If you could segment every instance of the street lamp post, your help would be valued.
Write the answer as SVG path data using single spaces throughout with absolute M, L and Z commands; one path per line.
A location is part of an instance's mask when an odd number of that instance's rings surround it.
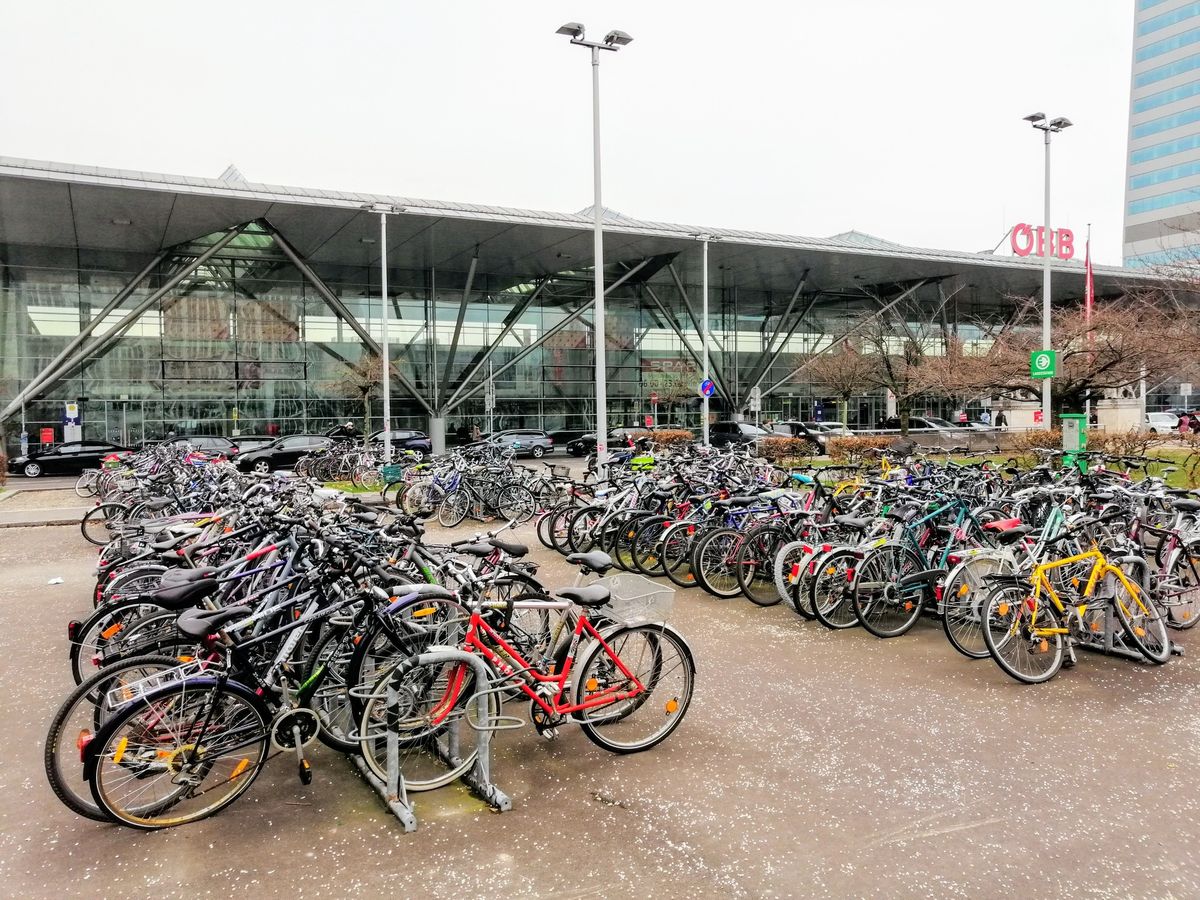
M 710 378 L 709 365 L 709 309 L 708 253 L 710 236 L 703 233 L 700 237 L 702 244 L 702 291 L 701 333 L 700 337 L 702 344 L 702 381 L 706 381 Z M 702 445 L 709 446 L 709 397 L 702 393 Z
M 390 358 L 387 269 L 387 216 L 396 210 L 384 204 L 374 204 L 366 208 L 379 213 L 380 223 L 381 280 L 381 337 L 380 341 L 382 374 L 382 406 L 384 457 L 385 461 L 391 461 L 392 448 L 390 434 L 391 417 L 390 396 Z
M 1073 124 L 1068 118 L 1060 117 L 1047 121 L 1044 113 L 1037 112 L 1023 118 L 1035 128 L 1043 132 L 1045 152 L 1044 177 L 1044 221 L 1042 237 L 1043 276 L 1042 331 L 1042 350 L 1051 350 L 1051 254 L 1052 238 L 1050 212 L 1050 157 L 1051 135 L 1062 131 Z M 1042 383 L 1042 404 L 1043 424 L 1046 429 L 1052 428 L 1052 399 L 1051 378 L 1043 378 Z
M 621 31 L 611 30 L 601 42 L 586 41 L 584 25 L 572 22 L 559 27 L 556 33 L 569 36 L 571 43 L 589 48 L 591 52 L 593 117 L 594 235 L 594 347 L 596 391 L 596 471 L 598 480 L 605 480 L 607 473 L 607 436 L 606 381 L 607 377 L 603 256 L 603 236 L 601 188 L 600 99 L 599 86 L 599 50 L 615 51 L 631 42 L 633 38 Z

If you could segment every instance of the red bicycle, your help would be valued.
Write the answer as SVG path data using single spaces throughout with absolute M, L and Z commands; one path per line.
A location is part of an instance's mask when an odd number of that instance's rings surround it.
M 533 724 L 545 737 L 554 737 L 559 724 L 577 723 L 591 741 L 613 753 L 630 753 L 648 750 L 668 737 L 681 723 L 692 698 L 695 668 L 692 652 L 682 635 L 662 622 L 620 623 L 616 618 L 630 618 L 631 606 L 611 596 L 609 588 L 600 584 L 560 589 L 556 599 L 528 598 L 486 603 L 468 613 L 458 648 L 485 658 L 493 674 L 490 685 L 477 686 L 472 666 L 461 660 L 405 659 L 382 671 L 365 703 L 359 732 L 364 759 L 373 770 L 384 773 L 387 732 L 398 735 L 406 783 L 414 775 L 422 790 L 446 784 L 468 771 L 474 763 L 473 745 L 482 729 L 512 726 L 477 722 L 475 699 L 482 689 L 492 698 L 492 720 L 506 697 L 529 697 Z M 520 647 L 503 622 L 484 615 L 484 610 L 502 610 L 505 621 L 524 609 L 558 616 L 557 624 L 538 648 Z

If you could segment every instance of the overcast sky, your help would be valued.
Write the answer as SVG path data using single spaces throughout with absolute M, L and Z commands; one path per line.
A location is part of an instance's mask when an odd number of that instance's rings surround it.
M 567 211 L 591 204 L 590 73 L 586 51 L 553 32 L 568 19 L 585 23 L 592 38 L 618 27 L 636 40 L 601 60 L 605 205 L 637 218 L 820 237 L 853 228 L 917 247 L 989 250 L 1013 223 L 1042 221 L 1042 138 L 1020 119 L 1033 110 L 1070 117 L 1076 124 L 1054 143 L 1054 222 L 1083 234 L 1091 222 L 1095 260 L 1119 264 L 1134 0 L 721 0 L 490 0 L 359 2 L 56 2 L 5 3 L 0 71 L 0 155 L 213 177 L 233 161 L 251 181 Z

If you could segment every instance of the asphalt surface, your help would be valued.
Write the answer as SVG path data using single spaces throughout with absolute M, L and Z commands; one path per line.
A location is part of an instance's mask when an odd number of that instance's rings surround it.
M 46 725 L 69 686 L 64 623 L 86 612 L 94 552 L 72 527 L 8 529 L 0 537 L 0 664 L 6 689 L 0 699 L 0 893 L 15 897 L 391 896 L 412 897 L 845 897 L 1192 897 L 1200 895 L 1193 838 L 1199 816 L 1194 775 L 1200 755 L 1200 671 L 1192 654 L 1158 668 L 1090 654 L 1046 686 L 1025 687 L 1009 680 L 989 661 L 971 662 L 957 655 L 932 624 L 889 642 L 856 631 L 832 633 L 780 606 L 766 610 L 689 591 L 678 593 L 672 619 L 694 647 L 698 666 L 696 696 L 683 724 L 664 744 L 642 755 L 611 756 L 571 729 L 547 743 L 530 728 L 498 735 L 493 778 L 513 799 L 513 811 L 497 815 L 460 786 L 415 796 L 419 831 L 406 835 L 344 759 L 321 747 L 314 752 L 315 782 L 302 787 L 289 757 L 274 758 L 245 797 L 211 820 L 150 834 L 78 819 L 58 803 L 45 782 L 41 756 Z M 574 573 L 537 545 L 546 583 L 570 584 Z

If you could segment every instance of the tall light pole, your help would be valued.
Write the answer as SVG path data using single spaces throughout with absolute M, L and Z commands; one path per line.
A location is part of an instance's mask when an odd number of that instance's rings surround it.
M 373 204 L 366 208 L 379 213 L 380 223 L 381 283 L 381 331 L 382 400 L 384 459 L 390 462 L 392 450 L 391 440 L 390 373 L 389 319 L 388 308 L 387 257 L 387 215 L 396 211 L 394 207 L 383 204 Z
M 602 222 L 599 63 L 599 50 L 615 51 L 631 42 L 632 38 L 624 32 L 615 30 L 609 32 L 602 42 L 586 41 L 584 25 L 572 21 L 557 29 L 556 33 L 569 36 L 572 44 L 587 47 L 591 50 L 593 118 L 594 220 L 594 347 L 596 390 L 596 463 L 597 480 L 605 480 L 607 475 L 606 345 L 603 260 L 603 227 Z
M 1073 124 L 1068 118 L 1060 117 L 1047 121 L 1044 113 L 1037 112 L 1023 118 L 1044 134 L 1045 159 L 1044 172 L 1044 221 L 1042 237 L 1043 275 L 1042 350 L 1051 350 L 1051 258 L 1052 238 L 1050 212 L 1050 159 L 1051 135 L 1062 131 Z M 1046 429 L 1052 429 L 1052 399 L 1051 378 L 1043 378 L 1042 383 L 1042 400 L 1043 424 Z
M 702 242 L 702 294 L 701 332 L 700 337 L 702 344 L 702 381 L 706 381 L 710 378 L 709 365 L 709 310 L 708 254 L 710 235 L 702 234 L 698 236 Z M 709 446 L 709 398 L 706 394 L 702 394 L 702 445 Z

